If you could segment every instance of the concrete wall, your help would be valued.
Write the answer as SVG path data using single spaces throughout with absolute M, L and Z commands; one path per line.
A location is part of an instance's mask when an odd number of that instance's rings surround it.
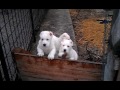
M 115 55 L 120 56 L 120 9 L 116 9 L 113 14 L 113 18 L 112 27 L 110 34 L 111 35 L 110 38 L 110 44 L 111 48 L 110 46 L 111 50 L 109 52 L 108 50 L 107 59 L 107 63 L 105 67 L 104 74 L 104 81 L 113 81 L 114 75 L 114 74 L 115 61 L 116 61 Z
M 112 42 L 113 46 L 120 40 L 120 12 L 118 12 L 118 16 L 117 16 L 111 31 L 112 38 Z
M 105 66 L 104 77 L 104 81 L 112 81 L 113 80 L 114 72 L 114 56 L 112 51 L 110 51 L 107 55 L 107 64 Z

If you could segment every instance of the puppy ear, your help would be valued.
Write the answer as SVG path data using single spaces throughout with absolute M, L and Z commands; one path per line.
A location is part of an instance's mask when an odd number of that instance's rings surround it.
M 43 32 L 43 31 L 39 34 L 40 38 L 41 36 Z
M 61 42 L 62 45 L 64 40 L 64 38 Z
M 63 37 L 66 37 L 67 35 L 67 33 L 63 33 Z
M 70 40 L 71 46 L 73 46 L 73 42 L 74 41 Z
M 70 40 L 70 35 L 69 37 L 68 33 L 64 33 L 64 37 L 69 40 Z
M 53 32 L 49 31 L 50 32 L 50 36 L 54 35 L 53 34 Z

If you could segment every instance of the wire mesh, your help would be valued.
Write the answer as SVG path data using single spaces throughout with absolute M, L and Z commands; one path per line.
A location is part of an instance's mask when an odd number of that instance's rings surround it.
M 8 74 L 8 78 L 12 81 L 16 80 L 18 73 L 15 61 L 13 59 L 11 51 L 16 47 L 18 47 L 22 48 L 26 50 L 28 50 L 30 46 L 30 42 L 31 43 L 33 42 L 31 41 L 33 37 L 33 31 L 40 25 L 42 20 L 45 15 L 46 14 L 44 9 L 41 10 L 37 9 L 31 9 L 32 10 L 32 14 L 30 13 L 30 9 L 4 9 L 0 9 L 0 42 L 1 50 L 0 50 L 3 55 L 0 56 L 1 61 L 0 68 L 0 78 L 5 79 L 4 76 L 7 76 L 7 72 Z M 5 70 L 5 66 L 7 70 L 6 73 L 4 72 Z M 31 16 L 33 17 L 33 21 L 32 23 Z M 32 24 L 34 25 L 32 28 Z

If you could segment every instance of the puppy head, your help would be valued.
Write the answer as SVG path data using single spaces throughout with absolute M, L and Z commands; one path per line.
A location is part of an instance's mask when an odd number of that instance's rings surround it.
M 67 53 L 69 53 L 72 48 L 73 44 L 72 40 L 71 39 L 67 40 L 69 39 L 63 39 L 61 43 L 61 48 L 60 48 L 62 52 Z
M 64 33 L 60 36 L 61 40 L 66 39 L 70 39 L 70 36 L 66 33 Z
M 40 34 L 40 38 L 42 46 L 45 47 L 49 47 L 53 36 L 53 33 L 50 31 L 42 31 Z

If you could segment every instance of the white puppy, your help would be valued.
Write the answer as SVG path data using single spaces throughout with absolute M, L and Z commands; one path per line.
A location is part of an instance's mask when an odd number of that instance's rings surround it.
M 63 41 L 61 43 L 59 51 L 58 56 L 61 57 L 66 54 L 67 55 L 67 59 L 68 58 L 71 60 L 77 60 L 78 59 L 78 55 L 76 51 L 72 48 L 73 44 L 72 40 L 70 39 L 71 40 L 65 39 L 63 39 Z
M 38 44 L 37 49 L 38 54 L 36 55 L 40 56 L 44 56 L 44 54 L 48 54 L 48 59 L 54 59 L 54 57 L 56 53 L 56 49 L 54 41 L 58 40 L 57 39 L 57 37 L 53 35 L 54 34 L 50 31 L 42 31 L 40 34 L 40 39 Z
M 61 41 L 64 39 L 68 39 L 69 41 L 70 37 L 67 33 L 64 33 L 60 35 L 58 39 L 57 41 L 56 39 L 55 45 L 58 52 L 61 44 Z
M 69 39 L 70 37 L 67 33 L 63 33 L 59 38 L 54 35 L 53 34 L 51 31 L 42 31 L 40 34 L 40 39 L 38 44 L 37 49 L 38 54 L 36 55 L 40 56 L 44 56 L 44 54 L 48 54 L 48 59 L 54 59 L 56 52 L 57 51 L 59 50 L 60 43 L 63 38 Z

